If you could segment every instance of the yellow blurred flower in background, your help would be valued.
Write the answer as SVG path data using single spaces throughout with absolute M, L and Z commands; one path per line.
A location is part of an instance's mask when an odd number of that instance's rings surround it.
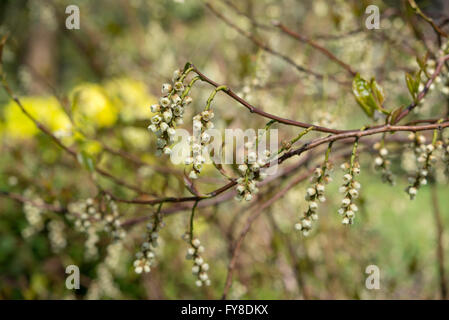
M 99 127 L 110 127 L 117 121 L 118 115 L 118 108 L 112 103 L 105 90 L 100 85 L 87 83 L 88 84 L 81 84 L 74 88 L 70 95 L 70 98 L 72 105 L 73 118 L 76 125 L 82 128 L 86 126 L 94 124 Z
M 75 126 L 83 132 L 94 134 L 96 128 L 113 127 L 119 119 L 127 123 L 137 120 L 142 120 L 151 118 L 150 105 L 156 103 L 157 99 L 147 92 L 145 83 L 137 80 L 127 78 L 111 79 L 103 85 L 91 83 L 84 83 L 77 86 L 70 92 L 69 96 L 72 109 L 72 116 Z M 25 108 L 31 115 L 44 124 L 58 137 L 62 139 L 67 144 L 71 144 L 76 136 L 76 131 L 61 105 L 55 97 L 36 96 L 20 97 Z M 29 139 L 38 133 L 39 129 L 22 112 L 12 99 L 3 109 L 3 122 L 0 122 L 0 136 L 6 136 L 12 138 Z M 148 145 L 148 139 L 139 134 L 142 141 L 133 141 L 142 145 Z M 136 131 L 128 131 L 128 133 L 136 138 Z
M 53 97 L 33 97 L 22 97 L 21 101 L 26 110 L 39 121 L 46 125 L 52 132 L 61 131 L 71 131 L 71 123 L 69 118 L 62 108 L 57 99 Z M 4 108 L 4 122 L 0 131 L 2 135 L 6 135 L 11 138 L 25 139 L 30 138 L 40 131 L 36 126 L 19 108 L 14 101 L 10 101 Z
M 105 83 L 104 88 L 108 93 L 116 107 L 120 109 L 120 117 L 126 122 L 130 122 L 136 120 L 140 120 L 149 119 L 151 116 L 151 112 L 149 108 L 150 105 L 157 103 L 157 99 L 153 96 L 148 94 L 145 83 L 140 81 L 128 78 L 120 78 L 111 80 Z

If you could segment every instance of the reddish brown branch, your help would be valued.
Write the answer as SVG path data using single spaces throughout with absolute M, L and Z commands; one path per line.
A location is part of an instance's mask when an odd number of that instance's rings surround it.
M 303 43 L 305 43 L 316 49 L 333 61 L 345 69 L 351 76 L 355 76 L 356 72 L 352 68 L 337 57 L 331 52 L 314 41 L 304 36 L 289 29 L 280 22 L 276 22 L 275 24 L 282 32 L 295 39 Z
M 251 34 L 242 29 L 232 22 L 216 9 L 209 3 L 206 3 L 206 7 L 215 15 L 225 23 L 229 26 L 235 30 L 240 34 L 248 39 L 254 44 L 258 47 L 272 55 L 277 57 L 283 60 L 292 66 L 299 71 L 313 76 L 318 79 L 327 78 L 336 82 L 343 85 L 349 85 L 349 82 L 339 80 L 332 75 L 325 75 L 306 68 L 298 64 L 289 57 L 275 50 L 258 39 Z
M 59 206 L 43 202 L 36 202 L 35 200 L 29 199 L 19 194 L 14 193 L 6 191 L 0 190 L 0 196 L 6 197 L 16 201 L 23 204 L 28 203 L 35 207 L 57 213 L 64 213 L 67 211 L 66 208 Z
M 347 130 L 340 130 L 317 126 L 310 124 L 280 117 L 266 112 L 262 110 L 255 107 L 251 104 L 239 96 L 233 91 L 229 88 L 225 89 L 227 90 L 223 90 L 226 94 L 235 100 L 248 109 L 251 113 L 255 113 L 269 119 L 275 120 L 280 123 L 293 126 L 304 128 L 314 127 L 313 131 L 317 131 L 329 133 L 340 133 L 349 131 Z M 216 88 L 222 86 L 209 78 L 200 71 L 192 64 L 195 73 L 199 76 L 201 80 L 208 83 Z
M 286 153 L 280 157 L 278 163 L 281 163 L 287 159 L 295 155 L 299 155 L 306 151 L 314 148 L 322 144 L 326 144 L 335 141 L 351 138 L 361 137 L 373 135 L 386 132 L 406 131 L 413 132 L 430 130 L 441 129 L 449 127 L 449 119 L 447 119 L 441 123 L 436 123 L 425 125 L 408 126 L 390 125 L 389 124 L 378 127 L 373 128 L 362 131 L 354 131 L 338 134 L 328 136 L 323 138 L 319 138 L 312 141 L 308 143 L 303 144 L 301 147 Z
M 395 123 L 399 123 L 399 121 L 408 115 L 413 109 L 417 107 L 420 101 L 425 97 L 436 78 L 440 73 L 447 60 L 449 60 L 449 54 L 438 59 L 438 62 L 435 71 L 431 77 L 426 83 L 423 90 L 419 93 L 417 98 L 416 101 L 409 105 L 396 119 Z

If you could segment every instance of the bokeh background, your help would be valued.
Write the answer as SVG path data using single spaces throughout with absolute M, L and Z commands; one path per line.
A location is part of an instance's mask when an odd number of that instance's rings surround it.
M 180 196 L 189 194 L 182 185 L 182 168 L 154 156 L 155 139 L 147 130 L 151 113 L 148 106 L 158 101 L 161 84 L 169 80 L 173 71 L 190 61 L 216 82 L 229 85 L 247 99 L 264 110 L 281 116 L 336 128 L 358 128 L 371 122 L 356 105 L 350 89 L 326 78 L 319 80 L 296 70 L 282 60 L 262 50 L 220 20 L 198 0 L 118 0 L 114 1 L 60 0 L 1 0 L 0 5 L 0 35 L 10 34 L 3 53 L 3 68 L 9 84 L 28 110 L 66 143 L 90 155 L 102 167 L 151 194 Z M 229 297 L 235 299 L 437 299 L 442 297 L 440 265 L 449 261 L 437 259 L 437 218 L 441 218 L 443 248 L 449 248 L 449 207 L 447 179 L 440 167 L 432 184 L 421 189 L 415 201 L 410 201 L 404 191 L 413 165 L 402 144 L 392 144 L 391 149 L 396 186 L 384 185 L 379 173 L 373 170 L 373 156 L 368 149 L 360 155 L 362 192 L 360 213 L 350 228 L 342 227 L 337 211 L 341 195 L 337 192 L 342 173 L 336 170 L 327 195 L 328 201 L 320 207 L 320 222 L 308 238 L 301 237 L 293 228 L 305 208 L 304 194 L 307 182 L 299 184 L 271 207 L 255 222 L 243 245 Z M 115 249 L 106 234 L 99 234 L 94 256 L 86 256 L 86 236 L 77 232 L 67 216 L 46 210 L 31 211 L 18 201 L 2 196 L 0 200 L 0 299 L 208 299 L 221 297 L 232 241 L 242 228 L 253 206 L 232 200 L 202 209 L 197 214 L 196 231 L 206 248 L 205 257 L 211 266 L 212 287 L 200 288 L 195 286 L 190 263 L 184 259 L 187 246 L 180 238 L 188 227 L 189 210 L 178 210 L 164 218 L 167 226 L 161 233 L 162 243 L 158 251 L 157 265 L 147 276 L 135 275 L 132 266 L 133 256 L 144 236 L 144 224 L 130 227 L 125 242 Z M 429 27 L 411 13 L 403 1 L 340 1 L 246 0 L 242 1 L 211 1 L 214 6 L 238 26 L 307 68 L 351 81 L 338 66 L 307 46 L 275 32 L 257 28 L 235 8 L 266 24 L 275 19 L 319 42 L 367 78 L 375 76 L 386 92 L 388 105 L 397 106 L 410 103 L 403 73 L 417 69 L 416 58 L 425 54 L 427 46 L 436 51 L 439 46 Z M 85 171 L 34 126 L 2 90 L 0 94 L 0 187 L 2 191 L 54 204 L 65 205 L 97 194 Z M 267 120 L 251 114 L 229 98 L 219 95 L 214 102 L 217 128 L 263 128 Z M 446 107 L 447 97 L 437 89 L 413 117 L 435 117 Z M 194 103 L 185 118 L 189 119 L 203 108 L 212 89 L 201 83 L 192 93 Z M 382 14 L 380 30 L 364 29 L 364 10 L 368 4 L 378 4 Z M 198 188 L 205 192 L 215 189 L 225 182 L 211 165 L 205 169 Z M 73 291 L 65 288 L 65 266 L 75 264 L 81 268 L 81 290 Z M 78 4 L 81 15 L 81 30 L 66 30 L 65 25 L 65 6 Z M 377 264 L 381 272 L 381 290 L 368 290 L 365 286 L 365 267 Z M 118 204 L 124 220 L 152 214 L 154 207 Z M 438 21 L 445 20 L 447 2 L 420 1 L 422 8 Z M 122 197 L 134 197 L 135 193 L 100 176 L 100 183 Z M 289 179 L 278 179 L 262 190 L 256 204 L 273 195 Z M 105 150 L 105 146 L 134 155 L 139 161 L 130 162 Z M 297 135 L 295 128 L 278 126 L 282 140 Z M 426 45 L 416 38 L 417 29 L 426 40 Z M 337 169 L 342 159 L 335 161 Z

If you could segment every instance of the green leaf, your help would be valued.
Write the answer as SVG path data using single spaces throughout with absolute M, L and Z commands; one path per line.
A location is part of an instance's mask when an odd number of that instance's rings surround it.
M 371 118 L 374 116 L 374 110 L 378 107 L 372 93 L 369 83 L 364 79 L 359 76 L 361 75 L 357 73 L 353 81 L 352 87 L 355 98 L 357 102 L 364 112 Z
M 407 87 L 411 95 L 414 100 L 416 99 L 416 95 L 417 93 L 415 87 L 415 81 L 413 77 L 408 73 L 405 74 L 405 78 L 407 86 Z
M 425 69 L 426 65 L 426 60 L 427 62 L 428 55 L 426 55 L 421 58 L 422 57 L 417 57 L 416 60 L 420 68 L 421 69 Z
M 84 150 L 77 154 L 77 158 L 78 162 L 90 172 L 94 172 L 95 169 L 94 162 L 93 158 L 85 151 Z
M 420 71 L 416 72 L 414 82 L 414 88 L 416 93 L 418 94 L 419 88 L 419 86 L 421 82 L 421 78 L 422 70 L 418 70 Z
M 413 76 L 408 73 L 405 74 L 405 78 L 407 86 L 408 89 L 414 101 L 415 101 L 418 95 L 419 91 L 419 86 L 421 82 L 421 76 L 422 70 L 420 70 L 416 72 L 414 76 Z
M 371 81 L 371 87 L 372 93 L 376 101 L 379 108 L 380 109 L 384 110 L 383 107 L 383 103 L 385 100 L 385 95 L 383 90 L 375 80 L 374 77 Z
M 400 106 L 400 107 L 393 111 L 391 115 L 390 123 L 393 124 L 395 123 L 397 118 L 402 112 L 404 108 L 404 106 Z

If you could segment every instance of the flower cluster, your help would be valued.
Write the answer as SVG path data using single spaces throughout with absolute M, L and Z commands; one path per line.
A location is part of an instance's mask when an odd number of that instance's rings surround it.
M 104 208 L 96 203 L 94 199 L 89 198 L 68 204 L 68 217 L 70 220 L 74 220 L 75 228 L 79 231 L 88 234 L 96 233 L 97 230 L 102 229 L 111 234 L 114 240 L 124 239 L 125 231 L 121 226 L 121 222 L 119 218 L 119 213 L 117 205 L 109 195 L 105 195 L 104 199 L 106 202 Z
M 410 185 L 405 189 L 412 201 L 414 199 L 420 187 L 427 184 L 427 180 L 431 166 L 438 160 L 433 153 L 435 149 L 435 144 L 426 144 L 426 138 L 420 134 L 410 133 L 408 138 L 412 141 L 412 145 L 416 158 L 417 165 L 417 169 L 414 177 L 409 178 Z
M 376 143 L 375 145 L 374 143 L 374 149 L 378 151 L 378 154 L 374 160 L 374 166 L 375 170 L 381 171 L 382 177 L 382 181 L 388 183 L 392 185 L 396 184 L 395 183 L 394 177 L 390 168 L 391 164 L 391 162 L 388 158 L 388 154 L 389 154 L 388 150 L 380 143 Z
M 99 253 L 98 244 L 100 238 L 97 231 L 96 227 L 93 225 L 89 227 L 88 227 L 86 231 L 85 232 L 87 238 L 85 242 L 85 248 L 84 252 L 86 259 L 91 261 L 97 258 Z
M 181 237 L 191 245 L 187 252 L 186 257 L 187 260 L 193 260 L 194 264 L 192 268 L 192 274 L 197 277 L 195 284 L 199 287 L 204 285 L 209 286 L 211 282 L 208 276 L 207 272 L 209 269 L 209 264 L 206 263 L 201 255 L 205 249 L 201 244 L 200 239 L 196 238 L 191 239 L 190 234 L 186 233 Z
M 98 300 L 104 297 L 115 299 L 119 299 L 123 298 L 122 292 L 121 292 L 119 287 L 114 281 L 114 277 L 113 270 L 106 264 L 108 263 L 103 262 L 98 265 L 97 270 L 97 278 L 92 280 L 92 282 L 90 285 L 86 294 L 86 298 L 90 300 Z M 108 256 L 104 259 L 107 260 Z
M 318 220 L 317 208 L 319 202 L 323 203 L 326 199 L 324 195 L 325 189 L 325 184 L 331 183 L 332 179 L 328 173 L 332 171 L 332 166 L 330 162 L 326 162 L 323 166 L 315 169 L 313 174 L 312 181 L 313 185 L 308 188 L 307 187 L 305 199 L 308 203 L 308 207 L 304 214 L 299 223 L 295 224 L 295 229 L 302 232 L 304 236 L 308 235 L 312 227 L 312 222 Z
M 105 195 L 106 205 L 106 211 L 104 214 L 105 225 L 104 228 L 105 231 L 111 234 L 114 240 L 120 240 L 124 238 L 126 234 L 125 230 L 122 228 L 117 204 L 115 203 L 109 195 Z
M 265 150 L 263 156 L 258 159 L 257 153 L 254 151 L 249 151 L 243 164 L 240 164 L 238 167 L 239 172 L 241 175 L 237 180 L 237 185 L 236 189 L 237 191 L 236 200 L 240 200 L 244 199 L 247 201 L 251 201 L 254 194 L 257 194 L 258 190 L 256 185 L 257 181 L 261 181 L 266 178 L 266 174 L 263 169 L 263 168 L 269 161 L 271 154 L 269 150 Z
M 162 220 L 162 214 L 158 211 L 154 216 L 153 222 L 148 223 L 146 227 L 147 229 L 147 237 L 146 241 L 142 243 L 140 251 L 136 253 L 136 259 L 133 264 L 135 269 L 134 269 L 137 274 L 139 274 L 143 272 L 147 273 L 151 271 L 151 267 L 154 261 L 155 257 L 155 253 L 154 251 L 158 246 L 159 231 L 165 226 L 164 222 Z
M 97 210 L 94 200 L 95 199 L 89 198 L 84 200 L 80 200 L 76 202 L 70 203 L 68 206 L 68 219 L 74 221 L 75 229 L 80 232 L 84 233 L 87 237 L 85 244 L 85 255 L 87 259 L 92 260 L 98 256 L 98 251 L 97 244 L 99 240 L 99 237 L 97 233 L 97 227 L 96 223 L 101 220 L 101 212 Z
M 189 174 L 189 178 L 193 179 L 197 179 L 199 174 L 200 174 L 204 163 L 205 163 L 206 159 L 204 155 L 208 155 L 208 146 L 211 140 L 211 136 L 207 131 L 207 129 L 213 129 L 214 125 L 212 121 L 214 114 L 211 110 L 206 110 L 201 113 L 197 115 L 193 118 L 193 135 L 190 139 L 191 147 L 191 155 L 184 161 L 186 166 L 192 165 L 192 168 Z
M 49 233 L 48 237 L 49 237 L 51 247 L 53 252 L 57 253 L 59 252 L 66 247 L 67 243 L 67 241 L 65 235 L 65 226 L 64 222 L 57 220 L 51 220 L 48 225 Z
M 353 223 L 353 220 L 358 209 L 357 205 L 353 201 L 358 198 L 361 185 L 358 181 L 354 180 L 356 175 L 360 174 L 360 165 L 356 160 L 352 166 L 347 163 L 342 164 L 341 168 L 346 172 L 343 177 L 343 185 L 338 190 L 345 195 L 341 203 L 341 206 L 337 213 L 343 216 L 342 222 L 345 226 Z
M 22 237 L 27 238 L 42 230 L 44 227 L 43 211 L 41 205 L 45 203 L 41 198 L 35 197 L 30 189 L 27 189 L 24 193 L 24 197 L 31 199 L 32 197 L 32 201 L 28 201 L 24 203 L 23 208 L 25 215 L 27 221 L 29 225 L 24 229 L 22 231 Z
M 91 300 L 105 297 L 117 299 L 123 298 L 122 293 L 118 285 L 115 281 L 116 277 L 124 275 L 127 270 L 123 267 L 127 264 L 123 263 L 127 255 L 123 241 L 116 241 L 108 244 L 106 250 L 104 259 L 97 267 L 97 278 L 92 279 L 92 282 L 86 294 L 86 298 Z
M 151 123 L 147 128 L 157 135 L 157 148 L 156 155 L 160 155 L 163 153 L 168 155 L 171 154 L 170 146 L 173 142 L 174 136 L 176 133 L 176 125 L 184 123 L 182 119 L 185 107 L 192 102 L 192 98 L 184 93 L 185 87 L 183 82 L 186 74 L 180 70 L 176 70 L 173 75 L 172 82 L 163 84 L 161 89 L 162 95 L 158 104 L 151 105 L 151 112 L 156 113 L 151 119 Z
M 75 228 L 81 232 L 87 232 L 88 228 L 91 227 L 93 221 L 99 221 L 101 218 L 101 213 L 95 208 L 94 201 L 91 197 L 87 199 L 68 204 L 68 213 L 71 215 L 69 216 L 72 220 L 74 219 Z

